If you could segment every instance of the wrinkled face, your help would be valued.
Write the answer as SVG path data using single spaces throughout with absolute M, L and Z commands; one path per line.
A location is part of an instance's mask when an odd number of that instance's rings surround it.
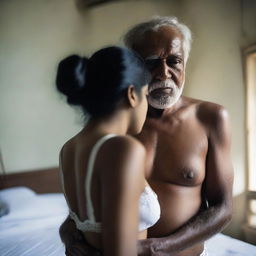
M 163 109 L 168 108 L 175 104 L 181 96 L 185 79 L 185 68 L 182 35 L 177 31 L 170 27 L 164 26 L 155 31 L 146 32 L 140 43 L 133 48 L 144 58 L 149 69 L 152 75 L 152 80 L 149 86 L 148 104 L 157 109 Z

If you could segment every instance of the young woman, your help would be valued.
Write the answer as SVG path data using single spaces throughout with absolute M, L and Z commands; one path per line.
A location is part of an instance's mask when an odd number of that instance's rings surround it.
M 144 65 L 143 61 L 134 53 L 127 49 L 118 47 L 109 47 L 98 51 L 88 59 L 73 55 L 60 62 L 58 69 L 56 84 L 59 91 L 67 96 L 67 103 L 81 106 L 85 113 L 91 115 L 88 124 L 75 136 L 65 143 L 60 153 L 60 167 L 64 192 L 70 212 L 69 216 L 75 221 L 77 229 L 81 231 L 89 244 L 98 249 L 106 256 L 137 256 L 136 239 L 145 239 L 147 235 L 147 228 L 156 223 L 160 215 L 160 208 L 156 195 L 148 185 L 145 179 L 145 150 L 141 143 L 131 136 L 140 132 L 146 117 L 147 107 L 147 85 L 150 80 L 150 76 Z

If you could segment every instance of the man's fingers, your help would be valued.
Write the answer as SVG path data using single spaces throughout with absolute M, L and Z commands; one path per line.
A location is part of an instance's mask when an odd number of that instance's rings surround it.
M 93 249 L 84 244 L 85 245 L 78 244 L 80 245 L 74 245 L 73 243 L 72 247 L 67 248 L 66 251 L 66 256 L 99 256 L 102 254 L 97 250 Z
M 80 250 L 82 249 L 75 247 L 70 248 L 66 249 L 66 256 L 86 256 L 91 255 L 88 251 Z

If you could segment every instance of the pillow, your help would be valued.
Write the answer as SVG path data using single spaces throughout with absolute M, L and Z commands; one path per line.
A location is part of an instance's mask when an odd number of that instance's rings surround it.
M 11 188 L 0 190 L 0 217 L 6 215 L 10 212 L 13 207 L 16 207 L 17 204 L 20 205 L 22 201 L 28 199 L 26 198 L 31 198 L 35 196 L 36 195 L 34 191 L 26 187 L 15 187 Z
M 0 200 L 6 202 L 11 209 L 14 205 L 21 204 L 25 200 L 30 199 L 36 196 L 36 194 L 32 189 L 25 187 L 11 187 L 13 188 L 9 188 L 1 190 L 0 191 Z
M 6 202 L 5 202 L 1 200 L 0 201 L 0 217 L 1 217 L 8 214 L 9 212 L 9 208 Z
M 0 198 L 4 199 L 9 199 L 14 197 L 17 198 L 21 198 L 34 197 L 36 194 L 33 190 L 27 187 L 19 186 L 17 187 L 13 187 L 5 189 L 0 190 Z
M 68 210 L 64 196 L 60 193 L 44 194 L 37 194 L 32 190 L 28 188 L 24 187 L 16 187 L 0 191 L 0 198 L 4 199 L 9 208 L 9 213 L 6 215 L 0 218 L 0 241 L 1 239 L 1 235 L 11 234 L 15 234 L 19 232 L 23 234 L 23 232 L 27 233 L 28 231 L 35 232 L 37 230 L 59 226 L 64 220 L 68 214 Z
M 12 187 L 14 188 L 5 189 L 0 191 L 0 200 L 4 201 L 7 205 L 9 209 L 9 213 L 7 216 L 3 217 L 5 221 L 10 220 L 17 220 L 35 218 L 50 217 L 64 215 L 68 215 L 68 209 L 63 194 L 59 193 L 46 194 L 42 194 L 38 195 L 32 190 L 26 187 Z

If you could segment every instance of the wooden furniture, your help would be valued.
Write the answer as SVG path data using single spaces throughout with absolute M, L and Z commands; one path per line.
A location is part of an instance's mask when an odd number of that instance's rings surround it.
M 0 189 L 8 188 L 18 186 L 25 186 L 30 188 L 36 192 L 41 194 L 42 193 L 53 193 L 62 192 L 60 179 L 59 174 L 59 170 L 56 166 L 55 168 L 42 169 L 38 170 L 21 172 L 17 173 L 8 174 L 4 174 L 0 175 Z

